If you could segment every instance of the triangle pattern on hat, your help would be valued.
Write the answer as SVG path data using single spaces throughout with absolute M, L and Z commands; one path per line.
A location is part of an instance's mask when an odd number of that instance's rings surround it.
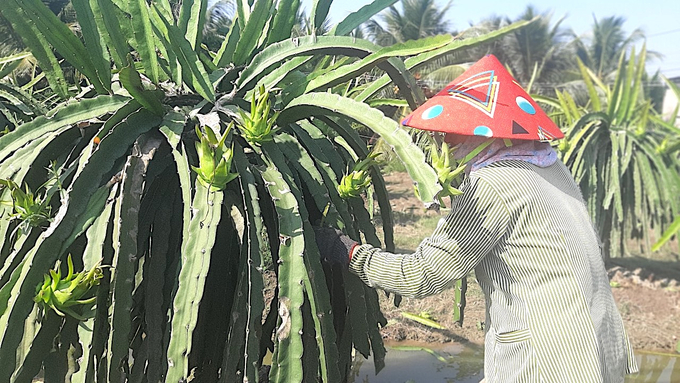
M 467 103 L 481 111 L 493 119 L 499 88 L 499 84 L 493 70 L 480 73 L 460 82 L 453 87 L 447 90 L 452 97 Z
M 540 126 L 538 128 L 538 135 L 540 140 L 543 141 L 550 141 L 555 139 L 556 138 Z
M 525 129 L 518 123 L 515 121 L 513 121 L 512 124 L 512 134 L 529 134 L 529 132 Z

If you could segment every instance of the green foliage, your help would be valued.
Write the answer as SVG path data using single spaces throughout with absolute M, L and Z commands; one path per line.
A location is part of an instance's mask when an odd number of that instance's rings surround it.
M 456 281 L 454 286 L 455 292 L 455 304 L 453 312 L 453 320 L 460 324 L 462 326 L 464 319 L 464 313 L 466 305 L 467 279 L 467 277 L 463 277 L 462 279 Z
M 581 62 L 593 72 L 598 78 L 603 79 L 618 70 L 617 66 L 618 58 L 625 53 L 628 49 L 632 48 L 637 41 L 644 39 L 644 34 L 641 29 L 636 29 L 627 36 L 625 35 L 624 26 L 625 18 L 618 16 L 610 16 L 598 20 L 594 18 L 592 29 L 592 34 L 588 40 L 580 39 L 576 39 L 576 53 Z
M 680 128 L 677 128 L 674 123 L 677 119 L 680 112 L 680 105 L 664 120 L 657 116 L 651 118 L 657 123 L 663 126 L 674 133 L 674 134 L 665 138 L 657 149 L 658 153 L 666 155 L 672 155 L 680 149 Z M 657 251 L 680 231 L 680 215 L 678 215 L 672 223 L 653 246 L 651 251 Z M 664 81 L 674 93 L 676 98 L 680 98 L 680 88 L 675 83 L 664 77 Z
M 588 105 L 581 106 L 567 93 L 557 92 L 557 99 L 549 102 L 559 110 L 556 119 L 566 128 L 564 142 L 560 144 L 561 156 L 579 184 L 591 215 L 604 242 L 606 255 L 615 257 L 624 255 L 627 238 L 637 238 L 645 240 L 649 248 L 649 228 L 653 227 L 656 231 L 670 222 L 680 207 L 677 202 L 676 193 L 680 190 L 679 165 L 677 157 L 671 152 L 662 150 L 664 141 L 669 137 L 677 137 L 677 130 L 657 117 L 651 103 L 645 99 L 642 87 L 646 52 L 644 48 L 638 57 L 633 50 L 628 59 L 621 55 L 617 75 L 613 84 L 606 84 L 584 65 L 580 64 L 581 74 L 589 95 Z
M 438 323 L 435 319 L 430 313 L 426 312 L 422 312 L 419 314 L 415 314 L 407 312 L 401 312 L 402 317 L 415 321 L 426 326 L 431 327 L 437 329 L 445 329 L 447 328 Z
M 37 116 L 45 113 L 46 109 L 35 96 L 31 91 L 32 87 L 44 78 L 44 73 L 37 74 L 31 62 L 34 58 L 30 53 L 25 52 L 0 58 L 0 103 L 0 128 L 6 133 L 12 130 L 20 123 L 29 121 Z M 32 75 L 26 75 L 28 71 Z M 24 85 L 18 85 L 24 83 Z
M 441 146 L 441 151 L 436 145 L 432 145 L 430 154 L 432 166 L 436 171 L 439 182 L 442 186 L 443 190 L 439 195 L 440 199 L 443 199 L 444 197 L 460 195 L 462 193 L 453 186 L 454 181 L 462 174 L 462 170 L 465 166 L 454 169 L 453 166 L 452 152 L 447 143 L 443 142 Z
M 554 23 L 550 12 L 539 12 L 535 6 L 529 4 L 518 17 L 513 20 L 508 17 L 494 16 L 488 18 L 476 26 L 476 33 L 496 30 L 516 22 L 533 20 L 534 22 L 525 28 L 517 30 L 501 39 L 474 50 L 474 57 L 480 57 L 484 54 L 491 53 L 498 57 L 500 61 L 504 63 L 515 79 L 526 88 L 528 92 L 543 94 L 553 94 L 554 88 L 553 84 L 567 83 L 574 66 L 574 53 L 572 47 L 574 38 L 571 32 L 563 27 L 564 15 Z
M 40 65 L 55 93 L 65 99 L 68 95 L 68 89 L 64 73 L 47 39 L 47 35 L 54 39 L 51 33 L 36 33 L 40 26 L 45 32 L 50 31 L 50 25 L 60 25 L 59 30 L 63 33 L 66 26 L 57 19 L 58 18 L 38 0 L 31 0 L 26 3 L 31 6 L 25 7 L 15 1 L 6 1 L 0 3 L 0 12 L 7 21 L 11 23 L 13 29 L 22 39 L 24 43 L 31 51 L 34 57 L 39 61 Z M 27 13 L 37 10 L 41 11 L 46 23 L 51 24 L 49 25 L 31 22 L 31 18 Z M 38 20 L 40 16 L 34 14 L 33 18 Z M 74 51 L 73 55 L 78 55 Z M 73 42 L 72 38 L 69 42 Z
M 371 183 L 370 172 L 370 168 L 376 164 L 375 158 L 381 154 L 378 152 L 374 152 L 355 164 L 351 172 L 343 176 L 338 188 L 339 197 L 346 199 L 359 197 L 370 184 Z
M 384 180 L 352 124 L 360 124 L 386 138 L 414 180 L 425 205 L 435 205 L 441 187 L 424 154 L 398 124 L 368 104 L 378 90 L 393 81 L 412 107 L 424 99 L 403 57 L 415 57 L 418 63 L 427 62 L 426 52 L 435 56 L 460 49 L 468 44 L 444 36 L 383 48 L 364 40 L 335 35 L 369 18 L 393 2 L 378 0 L 349 17 L 326 35 L 289 39 L 290 26 L 301 5 L 296 1 L 238 1 L 230 30 L 216 53 L 206 48 L 202 34 L 207 1 L 73 0 L 73 5 L 84 36 L 79 38 L 38 0 L 0 2 L 0 12 L 20 34 L 45 76 L 28 87 L 41 95 L 40 103 L 13 87 L 0 87 L 0 105 L 11 105 L 6 133 L 0 136 L 0 178 L 4 180 L 3 200 L 14 203 L 0 206 L 0 352 L 0 381 L 29 381 L 41 370 L 51 379 L 96 382 L 258 381 L 266 353 L 274 356 L 268 379 L 279 382 L 344 381 L 349 377 L 353 348 L 382 366 L 385 353 L 378 327 L 387 324 L 379 309 L 377 294 L 350 273 L 322 265 L 312 226 L 324 222 L 341 229 L 356 240 L 394 250 L 392 217 Z M 380 207 L 384 236 L 378 237 L 371 213 L 361 198 L 343 199 L 338 191 L 345 170 L 353 167 L 357 158 L 370 158 L 359 170 Z M 377 68 L 387 73 L 380 83 L 361 92 L 349 91 L 360 75 Z M 317 31 L 326 17 L 331 1 L 317 1 L 310 19 Z M 35 291 L 41 304 L 67 316 L 47 315 L 39 322 Z M 11 235 L 21 221 L 41 222 L 23 235 Z M 75 303 L 93 304 L 88 316 L 74 309 Z M 69 274 L 62 279 L 59 263 L 68 256 Z M 501 32 L 473 40 L 468 46 L 501 36 Z M 45 184 L 45 195 L 30 194 Z
M 226 146 L 226 139 L 233 125 L 229 125 L 219 141 L 211 127 L 205 126 L 203 132 L 197 127 L 196 133 L 200 140 L 195 146 L 200 166 L 191 168 L 197 173 L 199 182 L 204 186 L 214 191 L 225 189 L 227 184 L 238 176 L 238 174 L 230 172 L 233 156 L 233 150 Z
M 165 110 L 163 105 L 160 100 L 164 95 L 162 91 L 151 89 L 146 89 L 143 83 L 140 75 L 134 67 L 134 63 L 130 55 L 128 55 L 128 61 L 129 65 L 123 68 L 119 72 L 119 79 L 124 88 L 128 91 L 131 96 L 143 106 L 150 111 L 160 116 L 165 115 Z
M 45 195 L 36 197 L 26 184 L 24 191 L 12 180 L 0 179 L 0 191 L 5 188 L 10 191 L 11 199 L 11 204 L 13 211 L 6 217 L 11 220 L 16 220 L 20 222 L 18 228 L 23 232 L 27 232 L 33 227 L 42 227 L 49 223 L 51 216 L 51 207 L 49 204 L 49 196 Z
M 459 185 L 462 180 L 462 175 L 464 174 L 467 164 L 483 150 L 491 144 L 494 140 L 485 140 L 469 153 L 459 160 L 453 158 L 453 149 L 449 147 L 446 142 L 442 142 L 439 149 L 437 144 L 430 145 L 430 152 L 431 164 L 437 174 L 438 180 L 443 189 L 438 195 L 443 205 L 443 197 L 456 196 L 462 194 L 455 186 Z
M 382 46 L 389 46 L 394 44 L 411 40 L 417 40 L 423 37 L 449 33 L 448 22 L 445 17 L 452 4 L 452 0 L 442 7 L 436 4 L 434 0 L 401 0 L 401 11 L 393 5 L 379 15 L 380 21 L 373 19 L 369 20 L 364 27 L 368 38 Z
M 667 229 L 653 246 L 651 251 L 657 251 L 665 244 L 673 238 L 680 230 L 680 217 L 676 217 L 676 218 L 671 225 L 669 225 Z
M 92 293 L 92 289 L 99 284 L 103 276 L 101 267 L 97 264 L 89 271 L 83 271 L 78 273 L 74 273 L 74 268 L 71 256 L 69 255 L 67 260 L 68 270 L 67 277 L 61 278 L 61 272 L 60 263 L 58 260 L 54 270 L 50 270 L 44 277 L 44 281 L 43 285 L 38 287 L 34 300 L 44 308 L 51 308 L 57 315 L 64 316 L 67 314 L 76 319 L 81 320 L 86 320 L 86 317 L 74 311 L 74 306 L 79 305 L 87 307 L 92 305 L 96 301 L 96 297 Z
M 368 126 L 375 132 L 380 134 L 394 149 L 396 154 L 404 164 L 409 174 L 414 180 L 416 191 L 420 199 L 429 207 L 437 203 L 435 199 L 442 187 L 437 183 L 435 171 L 425 163 L 425 154 L 416 145 L 412 143 L 410 135 L 400 128 L 396 121 L 386 118 L 381 112 L 366 105 L 337 95 L 324 93 L 308 93 L 295 99 L 288 104 L 288 110 L 281 113 L 283 121 L 294 116 L 299 116 L 300 110 L 314 116 L 335 115 L 339 113 L 345 117 Z M 347 140 L 348 136 L 356 133 L 352 128 L 332 119 L 326 119 L 324 122 L 337 131 Z M 352 149 L 357 150 L 355 145 Z
M 252 93 L 251 107 L 249 115 L 240 109 L 241 122 L 238 126 L 244 138 L 252 144 L 259 144 L 272 140 L 272 135 L 276 132 L 273 129 L 279 114 L 278 112 L 271 114 L 271 105 L 269 101 L 269 94 L 265 89 L 264 85 L 261 85 L 258 90 L 259 95 L 256 96 L 255 92 Z
M 416 71 L 423 67 L 427 67 L 427 64 L 447 56 L 462 52 L 472 48 L 483 46 L 487 43 L 503 37 L 536 22 L 537 18 L 530 21 L 520 21 L 503 27 L 485 34 L 462 39 L 455 39 L 449 43 L 440 48 L 421 53 L 405 59 L 404 62 L 405 69 L 409 71 Z M 391 77 L 388 73 L 380 78 L 356 90 L 361 93 L 353 97 L 355 100 L 366 101 L 377 96 L 381 90 L 391 83 Z

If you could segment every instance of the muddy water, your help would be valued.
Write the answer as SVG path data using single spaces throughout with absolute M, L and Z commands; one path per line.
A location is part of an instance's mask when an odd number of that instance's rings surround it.
M 411 343 L 389 343 L 386 361 L 386 366 L 376 377 L 372 359 L 364 360 L 361 356 L 355 365 L 353 379 L 348 380 L 351 383 L 478 383 L 483 377 L 483 347 L 454 344 L 444 346 L 440 345 Z M 640 351 L 635 354 L 641 370 L 639 374 L 625 378 L 627 383 L 637 382 L 654 383 L 680 383 L 680 355 L 663 354 Z
M 641 351 L 635 353 L 640 370 L 638 375 L 629 377 L 625 382 L 660 382 L 680 383 L 680 355 L 674 355 Z

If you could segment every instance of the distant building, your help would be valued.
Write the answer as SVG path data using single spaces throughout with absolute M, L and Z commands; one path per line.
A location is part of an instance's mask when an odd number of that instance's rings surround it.
M 679 103 L 678 97 L 672 89 L 668 88 L 667 87 L 664 97 L 662 108 L 662 114 L 665 119 L 670 118 L 671 115 L 675 110 Z M 679 77 L 675 77 L 668 79 L 679 87 L 680 87 L 680 76 Z M 680 127 L 680 115 L 676 117 L 675 125 Z

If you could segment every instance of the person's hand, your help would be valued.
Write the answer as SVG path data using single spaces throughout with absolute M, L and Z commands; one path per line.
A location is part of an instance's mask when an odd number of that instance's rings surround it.
M 350 260 L 351 253 L 353 249 L 358 243 L 345 234 L 340 230 L 328 227 L 319 227 L 315 226 L 314 229 L 317 246 L 323 260 L 331 264 L 335 264 L 348 265 Z

